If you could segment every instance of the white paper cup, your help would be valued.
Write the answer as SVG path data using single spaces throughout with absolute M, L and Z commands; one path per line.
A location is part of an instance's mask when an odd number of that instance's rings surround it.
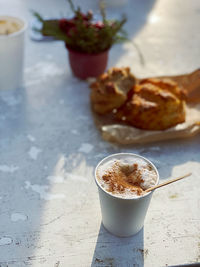
M 134 196 L 131 198 L 123 198 L 117 195 L 113 195 L 112 193 L 108 192 L 103 188 L 101 186 L 97 176 L 98 167 L 112 159 L 117 159 L 119 160 L 123 158 L 130 157 L 143 159 L 145 161 L 150 164 L 155 171 L 157 175 L 157 179 L 156 184 L 158 184 L 159 178 L 159 174 L 154 164 L 145 158 L 141 156 L 135 154 L 129 153 L 119 153 L 117 154 L 113 154 L 107 157 L 100 161 L 95 170 L 95 180 L 98 187 L 101 208 L 102 216 L 102 222 L 105 228 L 111 233 L 117 236 L 124 237 L 132 236 L 141 230 L 144 224 L 144 220 L 146 215 L 153 191 L 146 194 L 142 196 Z
M 0 16 L 0 20 L 11 20 L 19 24 L 21 27 L 19 30 L 13 33 L 6 35 L 0 35 L 0 89 L 2 90 L 15 89 L 19 88 L 22 84 L 23 76 L 23 72 L 24 50 L 24 39 L 25 31 L 27 27 L 27 23 L 23 20 L 20 18 L 15 17 L 11 16 Z

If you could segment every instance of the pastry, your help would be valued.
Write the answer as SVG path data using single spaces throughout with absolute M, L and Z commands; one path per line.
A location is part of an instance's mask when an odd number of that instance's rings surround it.
M 122 106 L 126 101 L 128 97 L 127 95 L 130 90 L 135 84 L 135 77 L 130 73 L 130 69 L 128 68 L 111 68 L 108 72 L 101 75 L 97 78 L 95 82 L 90 85 L 91 89 L 91 101 L 92 107 L 95 112 L 99 114 L 106 114 L 113 111 L 113 109 L 116 109 Z
M 178 86 L 178 84 L 174 81 L 168 78 L 148 78 L 140 81 L 140 84 L 150 83 L 168 91 L 174 94 L 179 98 L 181 99 L 185 99 L 186 97 L 186 90 Z
M 185 121 L 185 109 L 184 92 L 180 89 L 176 83 L 170 80 L 162 79 L 144 79 L 139 82 L 132 90 L 132 95 L 131 99 L 126 102 L 121 108 L 119 108 L 115 116 L 122 121 L 138 128 L 149 130 L 164 130 L 176 125 Z

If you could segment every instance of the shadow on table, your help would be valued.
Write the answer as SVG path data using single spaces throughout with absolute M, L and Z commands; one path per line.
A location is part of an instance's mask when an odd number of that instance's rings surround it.
M 135 235 L 131 237 L 123 238 L 117 237 L 109 233 L 104 227 L 102 223 L 101 223 L 98 236 L 94 253 L 91 265 L 91 267 L 110 267 L 114 266 L 127 267 L 131 266 L 140 267 L 144 266 L 144 262 L 145 252 L 143 241 L 144 237 L 143 238 L 144 233 L 143 229 Z

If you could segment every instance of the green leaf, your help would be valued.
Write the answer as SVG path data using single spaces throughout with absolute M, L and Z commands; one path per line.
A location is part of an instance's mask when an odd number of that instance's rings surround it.
M 36 18 L 41 22 L 43 22 L 44 21 L 40 14 L 39 13 L 32 10 L 33 11 L 31 11 Z

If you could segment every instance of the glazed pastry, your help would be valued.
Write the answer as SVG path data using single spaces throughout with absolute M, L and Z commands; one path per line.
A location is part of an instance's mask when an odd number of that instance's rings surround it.
M 170 80 L 160 79 L 143 79 L 139 84 L 135 86 L 133 90 L 133 94 L 130 100 L 125 103 L 116 113 L 116 117 L 122 121 L 138 128 L 149 130 L 164 130 L 176 125 L 185 121 L 185 107 L 184 94 L 181 90 L 176 83 Z
M 92 107 L 95 112 L 99 114 L 106 114 L 113 111 L 113 109 L 115 109 L 121 107 L 126 101 L 128 96 L 127 95 L 131 88 L 134 86 L 135 82 L 135 77 L 130 73 L 130 69 L 128 68 L 113 68 L 109 70 L 108 71 L 108 72 L 101 75 L 97 78 L 95 82 L 91 84 L 91 101 Z
M 148 78 L 140 81 L 140 84 L 143 84 L 150 83 L 168 91 L 174 94 L 179 98 L 181 99 L 185 99 L 186 97 L 186 90 L 178 86 L 178 84 L 174 81 L 170 79 L 166 78 L 158 79 L 160 78 Z

